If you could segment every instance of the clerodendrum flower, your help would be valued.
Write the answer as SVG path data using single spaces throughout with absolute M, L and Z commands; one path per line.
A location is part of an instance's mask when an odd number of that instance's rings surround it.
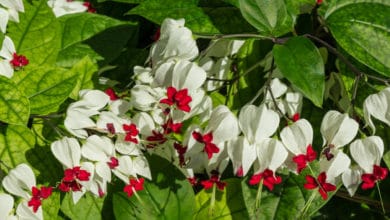
M 6 27 L 9 19 L 16 22 L 19 22 L 19 17 L 18 12 L 24 12 L 24 8 L 23 1 L 21 0 L 0 0 L 0 6 L 1 6 L 5 7 L 3 8 L 0 7 L 0 32 L 1 30 L 4 34 L 6 31 Z
M 56 17 L 59 17 L 68 14 L 83 12 L 87 11 L 88 9 L 88 7 L 83 4 L 84 3 L 79 1 L 65 0 L 48 0 L 47 4 L 52 8 L 54 13 Z
M 322 121 L 320 130 L 323 138 L 323 144 L 328 146 L 324 149 L 324 153 L 328 160 L 332 159 L 333 155 L 333 151 L 344 146 L 353 140 L 356 135 L 358 131 L 359 126 L 357 122 L 349 117 L 347 114 L 343 114 L 333 110 L 326 113 Z
M 25 56 L 16 54 L 16 52 L 14 44 L 12 40 L 7 36 L 5 36 L 0 52 L 0 75 L 3 75 L 9 78 L 13 77 L 14 71 L 14 70 L 27 65 L 29 62 Z
M 17 217 L 13 215 L 12 211 L 14 207 L 14 199 L 11 195 L 3 193 L 0 193 L 0 219 L 9 220 L 17 220 Z
M 229 143 L 228 148 L 229 156 L 233 162 L 234 172 L 237 173 L 237 171 L 242 169 L 244 176 L 248 172 L 253 163 L 257 157 L 257 144 L 274 134 L 276 130 L 279 125 L 279 118 L 278 114 L 274 111 L 269 109 L 264 105 L 257 107 L 253 105 L 247 105 L 242 108 L 240 112 L 238 120 L 239 124 L 244 136 L 240 136 L 236 141 Z
M 317 178 L 313 177 L 314 176 L 308 175 L 306 177 L 306 183 L 304 184 L 304 188 L 307 189 L 314 189 L 318 188 L 318 190 L 324 201 L 325 200 L 328 198 L 328 192 L 334 191 L 338 188 L 336 186 L 326 181 L 327 177 L 325 172 L 321 172 Z
M 17 214 L 31 216 L 35 216 L 32 218 L 42 219 L 42 211 L 41 207 L 42 203 L 42 200 L 47 199 L 51 195 L 52 191 L 52 187 L 47 187 L 43 186 L 39 188 L 36 187 L 36 183 L 35 176 L 32 170 L 28 165 L 24 164 L 20 164 L 9 172 L 9 174 L 3 179 L 2 183 L 5 189 L 9 192 L 15 195 L 22 197 L 24 200 L 18 207 Z
M 384 149 L 384 144 L 381 138 L 377 136 L 371 136 L 364 139 L 359 139 L 354 141 L 350 146 L 350 151 L 353 158 L 363 170 L 365 174 L 362 174 L 361 179 L 363 182 L 362 189 L 369 189 L 374 187 L 376 182 L 385 179 L 388 173 L 388 169 L 380 167 L 380 162 L 383 155 Z
M 299 173 L 306 167 L 308 162 L 311 162 L 316 159 L 317 155 L 312 146 L 313 134 L 313 130 L 309 122 L 305 119 L 301 119 L 283 129 L 280 134 L 281 139 L 285 146 L 291 153 L 295 155 L 293 158 L 293 162 L 297 164 L 297 172 Z
M 373 94 L 367 97 L 364 102 L 363 106 L 364 116 L 366 123 L 372 128 L 374 133 L 375 133 L 375 127 L 371 117 L 372 116 L 377 119 L 385 123 L 389 126 L 390 126 L 390 87 L 387 87 L 387 88 L 383 90 L 376 94 Z

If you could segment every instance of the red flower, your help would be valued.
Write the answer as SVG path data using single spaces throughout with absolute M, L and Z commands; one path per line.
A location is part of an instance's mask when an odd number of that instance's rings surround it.
M 185 159 L 184 154 L 186 153 L 187 149 L 188 148 L 183 146 L 179 143 L 175 142 L 174 145 L 174 147 L 177 152 L 179 156 L 179 163 L 181 166 L 185 165 Z
M 52 187 L 48 187 L 42 186 L 41 189 L 36 188 L 38 187 L 33 186 L 31 192 L 32 190 L 32 197 L 28 202 L 28 206 L 33 208 L 34 213 L 36 213 L 38 209 L 41 205 L 41 201 L 44 199 L 47 199 L 52 193 Z
M 293 157 L 293 163 L 294 161 L 297 165 L 297 172 L 299 173 L 305 168 L 306 168 L 308 162 L 311 162 L 316 159 L 317 155 L 317 154 L 313 149 L 311 145 L 309 144 L 307 147 L 306 152 L 306 156 L 305 154 L 301 154 Z
M 374 187 L 376 182 L 382 180 L 383 180 L 387 177 L 388 173 L 388 170 L 389 169 L 380 167 L 381 166 L 374 165 L 373 173 L 371 174 L 362 174 L 361 178 L 362 178 L 363 183 L 361 187 L 363 190 L 369 189 Z
M 111 88 L 107 88 L 105 91 L 105 93 L 109 96 L 111 101 L 114 101 L 118 99 L 119 98 L 116 94 L 114 90 Z
M 307 189 L 314 189 L 318 187 L 320 188 L 318 190 L 324 201 L 325 200 L 327 199 L 327 192 L 334 191 L 336 190 L 336 186 L 332 184 L 326 182 L 326 174 L 325 172 L 321 172 L 319 176 L 318 175 L 317 180 L 312 176 L 311 175 L 307 175 L 306 178 L 306 183 L 304 184 L 304 188 Z
M 22 67 L 25 66 L 29 64 L 29 60 L 24 56 L 22 55 L 18 55 L 15 53 L 13 53 L 13 58 L 10 62 L 14 68 Z
M 152 148 L 159 144 L 162 144 L 166 142 L 167 140 L 167 138 L 161 133 L 153 130 L 152 132 L 153 134 L 152 136 L 148 136 L 146 139 L 147 141 L 152 142 L 147 145 L 148 148 Z
M 279 184 L 282 182 L 282 178 L 279 176 L 274 175 L 273 171 L 269 169 L 266 169 L 261 173 L 253 175 L 249 181 L 250 186 L 251 185 L 254 185 L 259 184 L 262 179 L 263 181 L 263 185 L 266 186 L 271 192 L 273 189 L 275 184 Z
M 111 157 L 110 160 L 111 161 L 106 163 L 109 165 L 110 169 L 115 169 L 118 165 L 119 167 L 119 162 L 117 158 L 113 157 Z
M 170 118 L 169 118 L 166 123 L 162 125 L 162 126 L 164 130 L 164 134 L 169 134 L 173 132 L 174 133 L 179 133 L 181 132 L 182 124 L 182 123 L 178 122 L 180 123 L 173 123 L 173 120 Z
M 300 118 L 300 114 L 299 113 L 295 113 L 292 117 L 293 122 L 295 122 L 299 120 Z
M 207 154 L 209 159 L 211 158 L 213 153 L 217 153 L 219 152 L 219 148 L 213 143 L 212 144 L 213 138 L 212 132 L 210 132 L 202 136 L 203 135 L 198 132 L 195 132 L 195 130 L 192 134 L 193 138 L 197 141 L 204 144 L 204 150 Z
M 80 191 L 82 186 L 80 185 L 78 181 L 89 181 L 90 174 L 87 170 L 83 170 L 78 166 L 73 168 L 69 168 L 64 171 L 64 176 L 59 186 L 59 189 L 64 192 L 75 191 Z
M 226 182 L 221 182 L 219 178 L 219 175 L 217 174 L 213 174 L 209 180 L 207 180 L 201 181 L 201 183 L 205 189 L 209 189 L 212 188 L 214 184 L 216 184 L 218 189 L 222 191 L 223 191 L 227 184 Z
M 142 178 L 138 178 L 140 179 L 130 179 L 130 183 L 124 187 L 123 191 L 126 193 L 127 193 L 128 197 L 131 197 L 134 193 L 135 191 L 139 191 L 144 189 L 143 185 L 144 183 L 144 179 Z
M 323 0 L 317 0 L 317 4 L 322 4 Z
M 87 1 L 82 4 L 89 9 L 86 10 L 90 13 L 95 13 L 96 11 L 96 10 L 92 5 L 90 2 Z
M 136 137 L 139 133 L 139 132 L 135 124 L 131 124 L 129 125 L 123 124 L 123 128 L 126 133 L 125 140 L 125 141 L 132 142 L 136 144 L 138 144 L 138 141 Z
M 168 87 L 167 90 L 167 98 L 165 99 L 160 100 L 160 103 L 166 104 L 170 106 L 174 105 L 180 110 L 186 112 L 190 112 L 191 108 L 190 108 L 189 104 L 192 100 L 192 99 L 188 94 L 188 89 L 183 89 L 178 91 L 173 87 Z

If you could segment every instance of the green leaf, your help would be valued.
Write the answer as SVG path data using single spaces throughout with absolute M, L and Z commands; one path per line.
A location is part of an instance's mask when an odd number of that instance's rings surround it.
M 241 13 L 242 13 L 243 17 L 263 35 L 277 37 L 285 34 L 293 30 L 293 17 L 288 13 L 286 5 L 283 0 L 239 0 Z
M 199 33 L 205 33 L 209 34 L 214 33 L 219 33 L 219 31 L 213 24 L 213 23 L 203 10 L 196 5 L 196 1 L 184 0 L 149 0 L 144 2 L 143 2 L 128 12 L 127 14 L 134 15 L 139 15 L 149 20 L 158 24 L 161 24 L 165 18 L 171 18 L 175 19 L 184 18 L 186 23 L 185 26 L 189 28 L 194 32 Z
M 78 204 L 74 204 L 73 201 L 72 197 L 70 193 L 67 193 L 62 201 L 61 208 L 61 210 L 65 215 L 73 220 L 97 220 L 102 219 L 101 214 L 101 212 L 103 208 L 104 198 L 98 198 L 94 196 L 89 193 L 87 193 L 76 203 Z
M 273 52 L 276 65 L 284 76 L 299 90 L 318 107 L 322 105 L 325 86 L 324 65 L 321 55 L 315 45 L 309 40 L 303 37 L 293 37 L 284 44 L 282 45 L 274 45 Z
M 0 44 L 1 46 L 5 37 L 4 32 L 3 34 L 0 30 Z
M 33 134 L 27 127 L 19 125 L 10 125 L 6 126 L 0 126 L 0 160 L 10 167 L 15 167 L 21 163 L 27 163 L 27 161 L 25 153 L 31 148 L 35 145 L 35 138 Z
M 296 16 L 303 13 L 310 13 L 315 5 L 316 5 L 316 2 L 312 0 L 284 0 L 287 6 L 287 10 L 295 16 Z
M 9 79 L 3 76 L 0 76 L 0 107 L 1 105 L 0 112 L 0 121 L 11 124 L 18 124 L 22 125 L 27 123 L 29 117 L 30 109 L 30 104 L 28 99 L 23 92 L 19 90 L 13 82 Z
M 70 14 L 65 16 L 61 16 L 59 19 L 62 25 L 63 34 L 61 44 L 61 50 L 58 55 L 57 64 L 63 67 L 71 67 L 81 59 L 88 55 L 95 62 L 102 59 L 101 55 L 107 58 L 114 59 L 120 52 L 122 48 L 127 42 L 129 38 L 133 35 L 136 28 L 136 23 L 125 22 L 102 15 L 90 13 L 79 13 L 75 14 Z M 94 37 L 100 33 L 105 33 L 107 30 L 107 34 L 103 35 L 103 40 L 99 41 L 97 47 L 93 47 L 93 45 L 80 44 L 85 41 Z M 109 50 L 109 54 L 103 54 L 108 52 Z M 116 27 L 117 29 L 111 29 Z
M 42 205 L 43 215 L 44 219 L 57 219 L 58 214 L 60 207 L 60 193 L 58 192 L 52 192 L 52 194 L 47 199 L 43 199 L 42 201 Z
M 12 79 L 16 84 L 18 89 L 26 94 L 30 100 L 31 106 L 31 114 L 47 114 L 58 110 L 60 105 L 69 95 L 73 90 L 78 78 L 77 73 L 65 69 L 46 66 L 29 66 L 29 67 L 15 75 Z
M 19 23 L 9 22 L 8 34 L 14 42 L 17 53 L 25 55 L 29 60 L 31 64 L 39 65 L 44 64 L 54 64 L 61 44 L 62 33 L 60 24 L 53 14 L 52 9 L 48 7 L 46 0 L 41 0 L 37 1 L 32 1 L 33 5 L 27 1 L 24 1 L 25 13 L 19 13 L 20 21 Z
M 390 24 L 388 21 L 388 16 L 390 13 L 390 1 L 374 0 L 344 0 L 335 3 L 328 9 L 325 15 L 326 23 L 329 27 L 333 36 L 341 47 L 352 56 L 356 59 L 384 76 L 390 76 Z
M 227 179 L 222 181 L 227 183 L 227 185 L 224 190 L 225 191 L 216 190 L 215 201 L 213 208 L 210 204 L 212 197 L 212 190 L 203 190 L 199 192 L 196 196 L 196 202 L 197 210 L 195 214 L 193 219 L 197 219 L 201 220 L 206 219 L 248 219 L 248 217 L 245 205 L 241 191 L 240 180 L 238 179 Z
M 137 193 L 145 205 L 142 205 L 135 196 L 128 198 L 126 194 L 122 192 L 114 193 L 113 200 L 114 213 L 117 220 L 140 219 L 185 219 L 193 215 L 194 195 L 192 187 L 180 170 L 178 170 L 170 161 L 154 155 L 149 158 L 150 165 L 150 169 L 152 172 L 152 182 L 145 181 L 144 190 L 138 191 Z
M 388 151 L 384 154 L 383 159 L 387 167 L 390 168 L 390 151 Z
M 92 62 L 92 60 L 87 56 L 86 56 L 75 65 L 70 71 L 74 72 L 78 77 L 77 82 L 71 94 L 70 93 L 70 98 L 75 99 L 75 101 L 78 97 L 78 92 L 83 89 L 89 89 L 93 88 L 92 76 L 98 69 L 96 64 Z

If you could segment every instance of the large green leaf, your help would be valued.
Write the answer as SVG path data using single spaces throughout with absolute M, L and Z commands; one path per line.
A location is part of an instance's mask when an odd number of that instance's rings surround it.
M 15 167 L 21 163 L 27 163 L 27 161 L 25 153 L 31 148 L 35 145 L 35 138 L 33 134 L 27 127 L 20 125 L 10 125 L 6 126 L 0 126 L 0 160 L 6 164 L 11 167 Z
M 325 86 L 325 76 L 323 60 L 320 53 L 315 45 L 309 40 L 303 37 L 293 37 L 284 44 L 282 45 L 274 45 L 273 52 L 276 65 L 284 76 L 300 91 L 317 106 L 321 106 L 322 105 Z
M 0 76 L 0 107 L 1 105 L 0 112 L 0 121 L 2 121 L 11 124 L 26 124 L 28 120 L 30 111 L 30 104 L 28 99 L 23 92 L 17 89 L 16 85 L 9 79 L 3 76 Z
M 58 214 L 60 207 L 60 193 L 54 191 L 50 196 L 49 198 L 43 200 L 42 202 L 42 206 L 44 219 L 57 219 Z
M 75 65 L 73 67 L 71 70 L 73 72 L 78 76 L 77 83 L 74 87 L 74 88 L 71 94 L 70 93 L 70 98 L 77 99 L 79 90 L 84 89 L 92 89 L 93 87 L 92 77 L 93 75 L 97 70 L 97 65 L 94 63 L 92 61 L 88 56 L 86 56 Z
M 101 212 L 103 208 L 104 198 L 98 198 L 94 196 L 89 193 L 87 193 L 76 203 L 78 204 L 74 204 L 73 201 L 72 197 L 70 193 L 67 193 L 62 201 L 61 206 L 61 211 L 68 217 L 73 220 L 98 220 L 102 219 L 101 214 Z
M 248 217 L 245 205 L 241 191 L 240 179 L 227 179 L 222 181 L 227 183 L 227 185 L 224 190 L 225 191 L 216 190 L 215 201 L 213 206 L 209 205 L 212 199 L 212 190 L 203 190 L 196 195 L 196 202 L 197 210 L 193 218 L 198 220 L 209 219 L 248 219 Z
M 277 37 L 287 33 L 293 30 L 293 24 L 294 26 L 293 18 L 288 12 L 286 5 L 284 0 L 239 0 L 241 13 L 246 20 L 260 32 L 260 34 L 270 36 Z
M 126 22 L 118 20 L 102 15 L 90 13 L 81 13 L 76 14 L 70 14 L 65 16 L 61 16 L 59 19 L 62 25 L 63 36 L 61 42 L 61 50 L 57 59 L 57 64 L 64 67 L 71 67 L 81 59 L 88 55 L 95 62 L 101 59 L 100 55 L 109 59 L 113 59 L 118 56 L 124 46 L 130 37 L 136 33 L 137 28 L 135 23 Z M 96 40 L 94 40 L 99 46 L 93 47 L 94 42 L 88 43 L 92 45 L 83 44 L 87 40 L 92 38 Z M 106 33 L 95 39 L 96 35 L 103 33 Z
M 42 64 L 54 64 L 59 50 L 60 50 L 61 38 L 61 25 L 55 17 L 51 8 L 48 7 L 46 0 L 41 0 L 37 1 L 32 1 L 33 5 L 28 1 L 24 1 L 25 13 L 19 13 L 20 21 L 19 23 L 9 22 L 8 34 L 12 39 L 15 45 L 17 53 L 25 55 L 29 60 L 31 64 L 41 65 Z
M 390 12 L 390 1 L 376 0 L 344 0 L 342 1 L 334 2 L 334 4 L 329 7 L 325 15 L 326 22 L 338 44 L 347 52 L 359 61 L 376 71 L 386 76 L 390 76 L 390 23 L 388 19 Z
M 31 106 L 31 114 L 45 114 L 53 112 L 57 110 L 62 102 L 66 99 L 73 90 L 78 79 L 77 73 L 65 69 L 46 66 L 31 66 L 23 71 L 18 72 L 12 79 L 16 84 L 19 90 L 25 93 L 30 100 Z
M 134 14 L 139 15 L 146 18 L 151 21 L 156 23 L 161 24 L 164 19 L 168 17 L 174 19 L 185 18 L 186 23 L 186 27 L 197 33 L 219 33 L 219 31 L 213 24 L 213 23 L 203 10 L 197 6 L 196 1 L 184 0 L 149 0 L 143 2 L 128 12 L 127 14 Z
M 192 187 L 180 170 L 179 170 L 167 160 L 157 156 L 151 156 L 148 161 L 150 162 L 150 168 L 152 172 L 152 182 L 145 181 L 144 190 L 137 192 L 139 196 L 145 205 L 141 204 L 134 195 L 132 197 L 128 198 L 126 194 L 122 192 L 114 193 L 113 200 L 114 213 L 117 220 L 142 219 L 179 219 L 186 219 L 193 214 L 194 202 L 194 195 Z

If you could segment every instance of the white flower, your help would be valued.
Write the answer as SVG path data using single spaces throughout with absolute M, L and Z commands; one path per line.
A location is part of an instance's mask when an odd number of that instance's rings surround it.
M 277 169 L 283 164 L 286 159 L 288 155 L 288 153 L 281 142 L 275 139 L 270 138 L 266 138 L 261 141 L 257 143 L 256 142 L 256 147 L 258 162 L 258 167 L 256 167 L 255 173 L 261 173 L 266 169 L 272 170 L 275 174 L 276 169 Z
M 334 152 L 334 156 L 330 161 L 326 158 L 322 158 L 320 161 L 320 170 L 326 172 L 326 182 L 336 185 L 336 178 L 343 173 L 348 170 L 351 163 L 350 159 L 346 154 L 339 150 L 335 150 Z
M 9 16 L 3 16 L 7 19 L 17 22 L 19 22 L 19 17 L 18 12 L 24 12 L 24 8 L 23 1 L 21 0 L 0 0 L 0 5 L 1 5 L 6 8 L 8 15 Z M 5 29 L 4 32 L 5 34 Z
M 6 77 L 10 78 L 13 76 L 14 70 L 14 69 L 10 62 L 13 58 L 13 54 L 16 52 L 14 44 L 12 40 L 7 36 L 5 36 L 0 52 L 0 75 L 6 76 Z
M 145 68 L 140 66 L 135 66 L 134 69 L 134 73 L 133 77 L 132 77 L 137 85 L 140 84 L 150 85 L 153 81 L 153 77 L 151 73 L 152 69 L 148 67 Z
M 240 137 L 236 140 L 228 144 L 228 150 L 229 156 L 233 163 L 235 173 L 242 166 L 243 174 L 244 176 L 248 172 L 253 163 L 256 159 L 258 155 L 257 152 L 258 144 L 275 133 L 276 130 L 279 125 L 279 117 L 277 113 L 269 109 L 264 105 L 257 107 L 253 105 L 247 105 L 242 108 L 239 115 L 239 125 L 243 133 L 244 137 Z
M 362 181 L 361 180 L 362 170 L 358 167 L 356 166 L 351 167 L 353 168 L 348 168 L 342 175 L 342 180 L 343 184 L 347 190 L 351 197 L 352 196 L 353 196 L 357 190 L 359 186 Z
M 364 102 L 363 106 L 364 116 L 366 123 L 373 129 L 373 133 L 375 133 L 375 126 L 371 118 L 371 116 L 385 123 L 389 126 L 390 126 L 390 87 L 387 87 L 387 88 L 383 90 L 376 94 L 373 94 L 367 97 Z
M 2 193 L 0 193 L 0 219 L 5 220 L 16 220 L 17 218 L 17 217 L 13 215 L 12 211 L 14 207 L 14 201 L 13 197 L 8 194 Z
M 307 147 L 312 144 L 313 136 L 313 130 L 311 124 L 305 119 L 300 119 L 291 125 L 287 126 L 281 131 L 280 136 L 282 141 L 287 149 L 295 155 L 304 154 L 306 154 Z
M 380 162 L 384 152 L 384 144 L 381 138 L 377 136 L 372 136 L 365 138 L 356 140 L 350 144 L 350 152 L 352 157 L 364 171 L 366 173 L 373 173 L 373 166 L 376 165 L 380 166 Z
M 356 135 L 358 131 L 359 126 L 357 122 L 349 117 L 348 114 L 343 114 L 333 110 L 327 112 L 322 121 L 320 130 L 323 137 L 323 145 L 327 144 L 329 146 L 336 149 L 344 146 L 353 140 Z
M 191 60 L 198 56 L 199 52 L 195 40 L 192 36 L 192 31 L 184 26 L 184 19 L 175 20 L 167 18 L 163 22 L 161 26 L 160 37 L 158 41 L 153 45 L 150 51 L 150 56 L 153 64 L 157 64 L 158 62 L 165 61 L 173 59 Z
M 58 0 L 50 0 L 46 3 L 48 3 L 49 7 L 51 7 L 56 17 L 59 17 L 67 14 L 78 13 L 87 11 L 88 7 L 84 6 L 83 3 L 83 2 L 78 1 Z
M 149 86 L 145 85 L 135 85 L 131 90 L 131 103 L 133 107 L 139 110 L 144 111 L 149 111 L 154 109 L 160 100 L 164 97 L 166 91 L 162 88 L 153 88 Z

